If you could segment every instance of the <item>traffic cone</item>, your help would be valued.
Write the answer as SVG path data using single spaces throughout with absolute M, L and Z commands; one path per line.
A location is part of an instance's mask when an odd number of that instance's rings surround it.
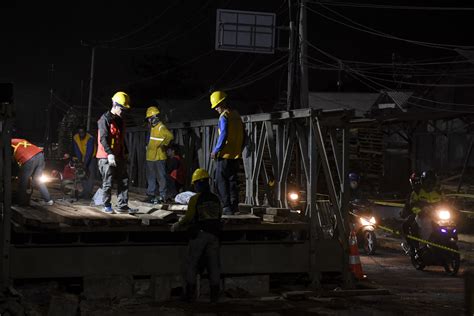
M 361 280 L 365 278 L 366 277 L 363 272 L 359 254 L 357 239 L 356 234 L 353 227 L 352 227 L 349 238 L 349 266 L 350 270 L 354 275 L 356 279 Z

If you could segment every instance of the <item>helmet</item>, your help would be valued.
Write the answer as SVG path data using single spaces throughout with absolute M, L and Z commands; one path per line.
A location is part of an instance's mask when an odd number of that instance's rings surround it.
M 151 106 L 150 108 L 149 106 L 146 112 L 146 117 L 147 119 L 155 115 L 158 115 L 160 112 L 158 108 L 154 106 Z
M 360 181 L 360 177 L 357 173 L 351 172 L 351 174 L 350 172 L 348 176 L 349 180 L 350 181 L 354 181 L 358 182 Z
M 217 107 L 223 101 L 227 98 L 227 94 L 225 92 L 221 91 L 216 91 L 211 94 L 210 99 L 211 105 L 211 109 L 213 109 Z
M 434 188 L 436 184 L 437 178 L 435 172 L 431 170 L 427 170 L 429 171 L 424 171 L 421 175 L 421 182 L 423 186 L 424 187 L 430 190 Z
M 130 107 L 130 99 L 128 95 L 126 93 L 122 92 L 116 92 L 112 98 L 112 100 L 114 105 L 117 105 L 125 109 L 129 109 Z
M 421 185 L 421 181 L 422 181 L 420 176 L 417 172 L 413 172 L 410 176 L 409 181 L 412 188 L 412 189 L 416 189 L 417 187 L 417 186 Z
M 208 172 L 204 169 L 199 168 L 195 170 L 192 176 L 192 180 L 191 183 L 193 184 L 197 181 L 203 180 L 204 179 L 208 179 L 209 177 L 209 176 Z

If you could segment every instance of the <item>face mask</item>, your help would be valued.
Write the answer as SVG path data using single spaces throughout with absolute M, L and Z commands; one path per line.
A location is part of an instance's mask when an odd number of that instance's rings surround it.
M 209 182 L 207 181 L 199 181 L 195 183 L 195 188 L 196 192 L 201 193 L 201 192 L 205 192 L 210 190 Z
M 357 189 L 358 187 L 358 183 L 354 181 L 351 181 L 350 184 L 351 189 Z

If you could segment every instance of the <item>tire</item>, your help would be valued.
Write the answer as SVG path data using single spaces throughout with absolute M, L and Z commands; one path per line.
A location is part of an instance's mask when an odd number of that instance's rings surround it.
M 366 230 L 363 234 L 363 247 L 366 255 L 374 255 L 376 251 L 376 247 L 377 243 L 375 232 Z
M 427 266 L 419 259 L 415 258 L 415 254 L 414 250 L 411 250 L 410 256 L 412 264 L 416 270 L 422 271 Z
M 452 253 L 449 257 L 449 261 L 445 263 L 444 268 L 447 275 L 452 276 L 456 276 L 459 270 L 460 266 L 460 254 L 458 253 Z M 457 244 L 451 247 L 452 249 L 458 250 Z

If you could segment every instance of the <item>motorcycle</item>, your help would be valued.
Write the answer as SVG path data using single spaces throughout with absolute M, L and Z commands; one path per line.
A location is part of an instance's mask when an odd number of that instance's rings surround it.
M 363 247 L 365 254 L 370 255 L 374 255 L 376 251 L 377 245 L 377 239 L 375 233 L 375 227 L 377 222 L 369 205 L 365 203 L 361 203 L 358 201 L 352 201 L 351 204 L 352 213 L 354 214 L 352 223 L 355 227 L 356 234 L 359 245 Z
M 417 215 L 415 220 L 417 227 L 412 226 L 409 229 L 410 234 L 438 245 L 455 250 L 459 249 L 457 243 L 458 239 L 456 223 L 455 220 L 457 215 L 453 208 L 437 203 L 438 204 L 424 206 L 419 214 Z M 460 254 L 452 251 L 446 250 L 436 246 L 417 241 L 409 240 L 410 248 L 408 254 L 415 269 L 422 270 L 427 266 L 432 265 L 444 267 L 446 273 L 451 276 L 456 276 L 460 267 Z M 418 234 L 415 233 L 418 229 Z

